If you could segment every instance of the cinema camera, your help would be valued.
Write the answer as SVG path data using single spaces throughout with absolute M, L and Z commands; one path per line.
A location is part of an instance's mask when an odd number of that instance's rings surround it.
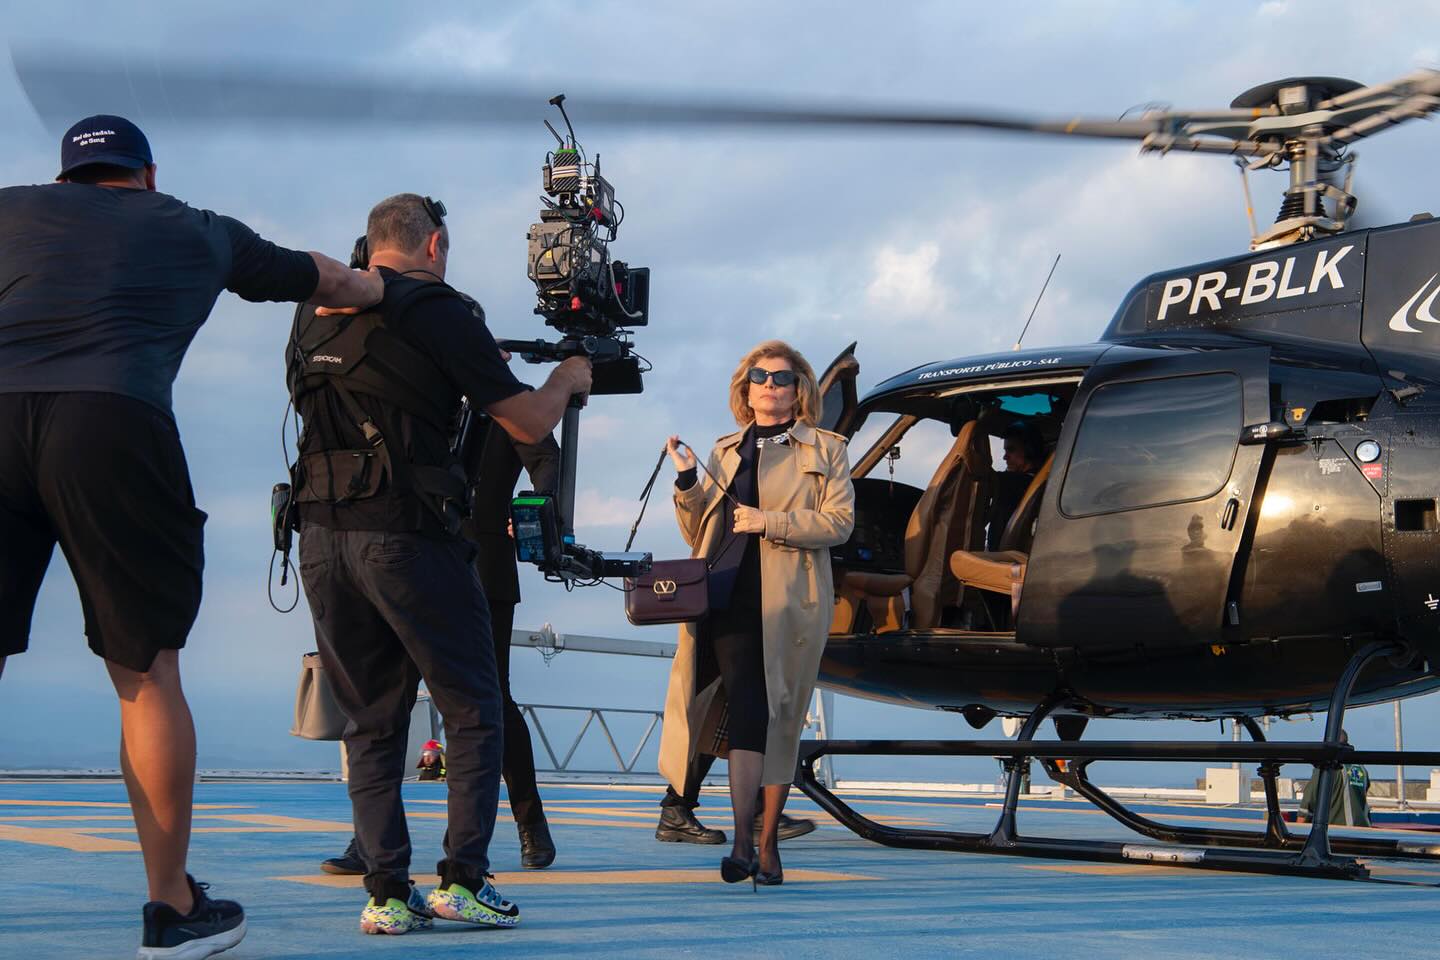
M 593 394 L 636 394 L 643 391 L 642 373 L 650 368 L 633 350 L 631 327 L 648 325 L 649 270 L 611 259 L 608 244 L 615 239 L 625 214 L 611 183 L 600 174 L 600 156 L 588 161 L 565 110 L 563 93 L 548 101 L 559 110 L 569 136 L 562 137 L 548 120 L 544 123 L 557 142 L 542 167 L 544 193 L 540 218 L 528 231 L 528 275 L 537 290 L 536 313 L 560 333 L 560 340 L 499 340 L 499 346 L 531 363 L 556 362 L 579 355 L 593 361 Z M 562 421 L 560 475 L 556 497 L 528 492 L 513 499 L 512 518 L 518 559 L 536 564 L 549 578 L 576 586 L 610 577 L 633 577 L 650 569 L 650 554 L 599 552 L 575 543 L 574 507 L 580 410 L 585 398 L 573 397 Z

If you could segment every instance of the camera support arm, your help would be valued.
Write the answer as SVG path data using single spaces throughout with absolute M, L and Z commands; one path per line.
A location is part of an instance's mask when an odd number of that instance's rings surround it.
M 557 509 L 562 543 L 570 545 L 575 543 L 575 490 L 578 466 L 579 415 L 584 405 L 584 396 L 572 395 L 562 418 L 560 443 L 561 457 L 557 488 Z

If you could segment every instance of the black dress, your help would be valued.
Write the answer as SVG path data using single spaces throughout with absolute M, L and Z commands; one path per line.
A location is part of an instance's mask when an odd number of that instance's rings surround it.
M 763 753 L 766 747 L 769 715 L 763 640 L 762 588 L 759 534 L 733 535 L 734 506 L 727 498 L 720 519 L 726 536 L 712 563 L 710 578 L 710 615 L 699 624 L 699 686 L 705 686 L 718 672 L 727 706 L 724 728 L 729 748 Z M 740 464 L 729 490 L 741 505 L 758 508 L 758 460 L 771 444 L 786 444 L 793 421 L 781 425 L 749 427 L 739 445 Z M 682 475 L 677 481 L 684 489 L 690 477 Z

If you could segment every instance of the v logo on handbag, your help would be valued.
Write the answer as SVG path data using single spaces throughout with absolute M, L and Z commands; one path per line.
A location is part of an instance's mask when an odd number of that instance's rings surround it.
M 624 586 L 627 619 L 634 625 L 653 625 L 699 621 L 709 614 L 709 573 L 715 562 L 697 558 L 679 560 L 655 561 L 647 574 L 633 578 L 626 578 Z M 642 520 L 655 483 L 669 452 L 663 449 L 641 496 L 641 507 L 624 549 L 629 551 Z M 735 506 L 740 506 L 738 498 L 724 488 L 697 456 L 696 463 Z M 725 554 L 734 539 L 733 534 L 716 558 Z

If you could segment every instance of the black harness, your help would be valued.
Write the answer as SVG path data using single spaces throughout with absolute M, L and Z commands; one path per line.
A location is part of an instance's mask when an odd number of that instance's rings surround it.
M 386 479 L 392 488 L 413 492 L 438 518 L 446 531 L 454 535 L 468 512 L 468 484 L 460 465 L 417 464 L 385 437 L 400 437 L 399 424 L 383 417 L 379 423 L 356 400 L 357 393 L 375 397 L 431 425 L 444 437 L 453 429 L 455 388 L 436 364 L 397 333 L 398 321 L 419 302 L 445 297 L 461 298 L 459 293 L 445 283 L 404 277 L 388 281 L 386 303 L 362 314 L 319 316 L 312 305 L 302 304 L 297 310 L 288 351 L 287 382 L 296 410 L 302 410 L 301 400 L 317 390 L 332 390 L 364 438 L 365 446 L 357 449 L 326 449 L 301 455 L 292 480 L 296 503 L 339 504 L 376 497 Z

